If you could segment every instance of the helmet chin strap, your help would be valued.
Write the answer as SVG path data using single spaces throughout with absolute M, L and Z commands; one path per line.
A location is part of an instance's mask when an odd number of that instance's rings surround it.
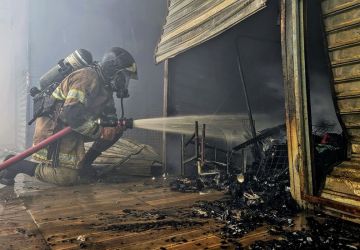
M 121 108 L 121 119 L 125 118 L 124 117 L 124 108 L 123 99 L 125 98 L 120 98 Z
M 107 80 L 104 74 L 103 73 L 101 66 L 97 64 L 97 70 L 102 78 L 105 84 L 105 86 L 115 92 L 116 92 L 118 98 L 120 98 L 121 110 L 121 118 L 124 118 L 124 104 L 123 99 L 129 97 L 128 91 L 127 88 L 125 88 L 120 91 L 116 90 L 116 86 L 113 86 L 112 82 L 111 84 L 111 80 Z

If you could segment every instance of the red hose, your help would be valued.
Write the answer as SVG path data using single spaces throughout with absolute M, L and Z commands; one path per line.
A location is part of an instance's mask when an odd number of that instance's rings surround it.
M 24 159 L 50 144 L 55 141 L 63 137 L 73 131 L 70 127 L 67 127 L 51 136 L 39 143 L 22 152 L 11 158 L 1 163 L 0 164 L 0 170 L 4 169 Z

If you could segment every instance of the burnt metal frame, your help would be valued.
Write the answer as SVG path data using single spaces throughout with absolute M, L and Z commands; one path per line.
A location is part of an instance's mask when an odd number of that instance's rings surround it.
M 314 171 L 313 156 L 311 148 L 312 139 L 311 122 L 311 112 L 309 102 L 309 96 L 305 56 L 306 56 L 305 45 L 305 6 L 306 0 L 295 0 L 293 1 L 281 0 L 281 34 L 283 67 L 284 83 L 286 114 L 286 122 L 288 146 L 289 166 L 291 193 L 293 197 L 302 208 L 319 208 L 327 213 L 339 216 L 339 212 L 342 218 L 359 222 L 359 220 L 348 216 L 359 216 L 360 212 L 358 207 L 345 204 L 325 198 L 315 196 L 314 191 Z
M 293 1 L 281 0 L 281 38 L 282 48 L 283 68 L 285 99 L 287 136 L 288 144 L 290 182 L 291 186 L 291 193 L 294 199 L 303 207 L 309 207 L 309 203 L 303 200 L 303 195 L 314 196 L 313 173 L 313 159 L 311 147 L 311 120 L 309 100 L 309 94 L 306 77 L 305 44 L 305 17 L 304 12 L 305 0 L 297 0 Z
M 164 63 L 164 76 L 163 83 L 164 81 L 163 88 L 163 117 L 168 117 L 168 108 L 169 88 L 169 60 L 165 60 Z M 166 148 L 166 134 L 165 130 L 163 130 L 162 135 L 162 161 L 163 173 L 167 173 L 167 166 L 166 153 L 167 155 Z
M 181 135 L 181 176 L 185 176 L 185 172 L 184 168 L 185 164 L 196 160 L 197 172 L 199 176 L 219 174 L 218 172 L 203 172 L 203 167 L 206 162 L 205 154 L 206 148 L 213 149 L 215 158 L 214 161 L 216 163 L 225 166 L 228 174 L 229 172 L 229 152 L 217 148 L 212 146 L 207 145 L 205 141 L 206 131 L 206 124 L 203 124 L 202 129 L 202 137 L 199 136 L 199 126 L 198 121 L 195 121 L 195 132 L 186 143 L 185 140 L 185 135 Z M 195 148 L 194 156 L 188 157 L 190 158 L 185 159 L 185 148 L 191 143 L 193 143 Z M 226 163 L 218 162 L 216 158 L 217 156 L 217 151 L 221 152 L 226 153 L 227 157 L 226 159 Z

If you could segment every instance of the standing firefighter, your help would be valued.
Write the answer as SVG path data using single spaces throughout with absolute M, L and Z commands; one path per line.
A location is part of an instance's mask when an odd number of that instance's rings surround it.
M 99 118 L 104 120 L 117 119 L 113 96 L 114 91 L 119 99 L 128 97 L 128 86 L 130 79 L 137 79 L 136 65 L 132 56 L 125 49 L 115 47 L 106 53 L 100 63 L 74 71 L 63 80 L 51 94 L 52 106 L 51 112 L 37 118 L 33 143 L 35 145 L 69 125 L 74 131 L 56 142 L 34 154 L 33 159 L 41 163 L 36 163 L 25 161 L 20 162 L 0 172 L 0 183 L 11 186 L 14 182 L 14 177 L 19 173 L 25 173 L 31 176 L 35 176 L 40 180 L 60 185 L 71 185 L 87 179 L 91 171 L 91 164 L 102 152 L 114 144 L 122 135 L 125 127 L 103 127 L 97 122 Z M 85 155 L 84 142 L 96 141 Z

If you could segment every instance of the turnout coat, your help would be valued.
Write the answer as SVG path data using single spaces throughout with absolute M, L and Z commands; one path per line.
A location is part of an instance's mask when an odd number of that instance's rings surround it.
M 96 67 L 88 67 L 73 72 L 62 81 L 52 94 L 51 98 L 54 100 L 54 112 L 50 115 L 37 118 L 33 140 L 33 144 L 35 145 L 69 125 L 74 131 L 56 142 L 33 155 L 33 159 L 40 162 L 36 170 L 35 175 L 41 180 L 62 185 L 68 185 L 76 183 L 79 179 L 79 170 L 84 167 L 82 161 L 85 155 L 84 142 L 97 140 L 100 136 L 100 127 L 95 121 L 102 116 L 116 115 L 116 111 L 114 105 L 113 92 L 106 88 L 104 82 L 100 69 Z

